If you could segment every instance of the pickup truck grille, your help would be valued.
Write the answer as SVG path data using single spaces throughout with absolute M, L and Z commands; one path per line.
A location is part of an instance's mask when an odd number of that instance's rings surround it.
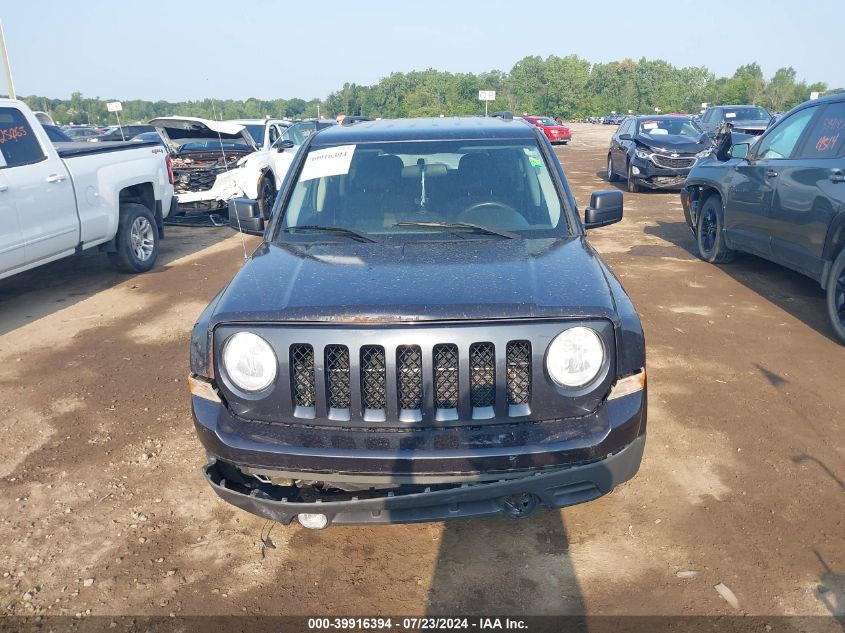
M 656 154 L 652 154 L 651 159 L 655 165 L 662 168 L 675 169 L 683 169 L 692 167 L 695 161 L 695 157 L 685 157 L 673 158 Z
M 459 350 L 456 344 L 436 344 L 431 351 L 430 375 L 425 376 L 423 351 L 419 345 L 401 345 L 390 351 L 379 345 L 363 345 L 358 351 L 360 356 L 354 370 L 349 348 L 343 345 L 330 344 L 325 347 L 322 385 L 315 362 L 314 348 L 308 344 L 297 343 L 289 346 L 289 377 L 295 417 L 312 417 L 318 396 L 317 390 L 323 390 L 327 408 L 348 420 L 350 408 L 361 409 L 366 420 L 383 421 L 389 403 L 388 374 L 395 376 L 396 384 L 394 405 L 401 421 L 422 421 L 426 384 L 432 390 L 436 420 L 457 420 L 462 395 L 459 376 Z M 496 403 L 496 348 L 490 341 L 471 344 L 469 351 L 469 378 L 468 403 L 473 416 L 492 417 L 492 410 Z M 531 346 L 529 341 L 520 340 L 507 343 L 505 353 L 506 379 L 504 397 L 507 405 L 529 405 L 532 393 Z M 356 402 L 352 396 L 355 392 L 360 393 Z M 355 381 L 360 390 L 352 389 Z

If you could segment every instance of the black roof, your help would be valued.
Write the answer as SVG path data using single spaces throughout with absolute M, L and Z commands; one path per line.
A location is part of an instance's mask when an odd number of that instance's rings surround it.
M 314 146 L 391 141 L 502 139 L 533 139 L 535 134 L 532 128 L 517 121 L 491 117 L 445 117 L 434 118 L 389 119 L 356 123 L 354 126 L 333 126 L 318 133 L 313 140 Z

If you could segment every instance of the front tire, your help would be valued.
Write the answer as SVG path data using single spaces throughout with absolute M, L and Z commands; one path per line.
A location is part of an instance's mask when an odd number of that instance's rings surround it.
M 120 213 L 117 232 L 115 236 L 116 251 L 108 254 L 112 264 L 121 271 L 129 273 L 139 273 L 146 272 L 152 269 L 156 261 L 159 249 L 159 234 L 154 213 L 144 206 L 136 203 L 125 203 L 120 206 Z
M 704 203 L 698 218 L 698 223 L 696 232 L 697 236 L 698 249 L 700 258 L 714 264 L 728 263 L 734 259 L 736 253 L 726 246 L 724 240 L 724 231 L 723 218 L 720 197 L 711 194 Z
M 258 189 L 258 207 L 265 221 L 269 220 L 270 216 L 277 194 L 276 188 L 272 176 L 269 172 L 263 176 Z
M 831 268 L 830 275 L 827 286 L 827 305 L 828 313 L 834 332 L 841 343 L 845 345 L 845 250 L 842 251 L 836 259 Z
M 607 180 L 610 182 L 615 182 L 619 180 L 619 177 L 614 173 L 612 163 L 612 158 L 609 153 L 607 160 Z
M 640 192 L 641 188 L 635 177 L 634 177 L 631 164 L 629 162 L 627 173 L 627 191 L 631 193 L 636 193 Z

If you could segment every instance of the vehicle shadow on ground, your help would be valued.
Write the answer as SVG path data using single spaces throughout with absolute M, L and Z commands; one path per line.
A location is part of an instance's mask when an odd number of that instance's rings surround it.
M 834 572 L 818 551 L 814 547 L 813 552 L 817 558 L 822 568 L 823 572 L 815 592 L 816 599 L 820 601 L 845 631 L 845 572 Z
M 627 193 L 627 188 L 626 184 L 623 180 L 619 180 L 614 182 L 608 181 L 608 175 L 606 170 L 601 170 L 596 172 L 595 171 L 595 176 L 600 179 L 607 188 L 613 188 Z
M 827 314 L 825 293 L 817 282 L 801 274 L 758 257 L 747 254 L 739 254 L 732 263 L 719 265 L 718 268 L 748 288 L 815 330 L 833 342 L 838 343 L 831 328 Z M 644 230 L 647 234 L 655 236 L 672 243 L 697 256 L 697 246 L 686 222 L 682 220 L 677 222 L 660 222 L 655 226 L 647 226 Z M 702 261 L 701 266 L 711 266 Z
M 0 336 L 39 319 L 71 306 L 100 292 L 141 276 L 122 273 L 112 267 L 107 256 L 95 248 L 80 255 L 66 258 L 21 273 L 0 281 Z M 154 269 L 145 275 L 157 274 L 165 270 L 171 262 L 204 249 L 232 235 L 229 228 L 180 228 L 167 227 L 166 238 L 161 243 L 158 260 Z
M 502 517 L 467 521 L 445 522 L 441 538 L 440 548 L 429 591 L 427 614 L 446 616 L 460 614 L 488 616 L 565 615 L 583 615 L 586 609 L 569 551 L 569 542 L 561 511 L 540 511 L 528 518 L 516 520 Z

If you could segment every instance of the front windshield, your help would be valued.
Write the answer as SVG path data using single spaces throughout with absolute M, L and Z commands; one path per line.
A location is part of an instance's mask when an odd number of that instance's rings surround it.
M 261 148 L 263 146 L 264 136 L 264 132 L 265 126 L 261 124 L 249 124 L 245 126 L 250 135 L 255 142 L 257 148 Z
M 698 139 L 702 135 L 702 131 L 698 127 L 690 118 L 670 118 L 647 120 L 640 121 L 639 126 L 639 134 L 654 137 L 669 135 L 682 136 Z
M 548 118 L 542 118 L 537 120 L 537 123 L 542 126 L 554 126 L 558 125 L 558 123 L 552 119 Z
M 193 141 L 185 142 L 179 147 L 179 151 L 195 151 L 199 152 L 208 151 L 237 151 L 250 152 L 251 148 L 243 143 L 223 140 L 222 144 L 219 140 L 210 140 L 202 139 Z
M 562 205 L 547 165 L 534 139 L 517 141 L 422 141 L 360 144 L 310 150 L 284 213 L 281 230 L 282 240 L 316 239 L 313 233 L 298 232 L 295 227 L 329 227 L 354 231 L 371 236 L 399 237 L 403 239 L 467 239 L 491 237 L 477 228 L 510 232 L 521 237 L 557 237 L 568 228 Z
M 771 118 L 771 114 L 763 108 L 759 107 L 744 107 L 742 108 L 732 108 L 723 110 L 723 120 L 767 120 Z

